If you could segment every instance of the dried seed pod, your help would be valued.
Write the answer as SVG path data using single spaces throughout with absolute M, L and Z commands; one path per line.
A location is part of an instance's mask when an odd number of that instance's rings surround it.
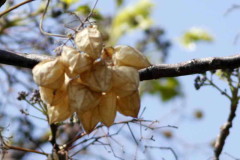
M 63 98 L 67 96 L 67 87 L 70 80 L 65 74 L 65 83 L 60 87 L 62 88 L 56 89 L 52 89 L 44 87 L 39 87 L 39 90 L 41 98 L 43 101 L 43 102 L 52 106 L 57 104 L 61 101 L 62 101 Z
M 88 111 L 83 113 L 81 112 L 79 113 L 78 111 L 77 113 L 80 120 L 85 131 L 88 133 L 92 132 L 93 130 L 100 120 L 99 114 L 98 107 L 96 107 Z
M 106 94 L 102 96 L 100 103 L 98 107 L 99 109 L 99 113 L 101 118 L 101 122 L 108 127 L 110 127 L 114 122 L 116 115 L 116 99 L 117 97 L 115 93 L 111 91 L 112 92 L 107 92 Z
M 63 45 L 62 52 L 60 59 L 63 64 L 67 67 L 69 67 L 70 72 L 70 77 L 74 76 L 74 73 L 79 74 L 86 71 L 90 69 L 93 62 L 93 61 L 89 56 L 88 54 L 84 53 L 80 53 L 72 47 L 64 46 Z M 69 75 L 69 72 L 67 72 L 68 73 Z
M 129 116 L 137 118 L 140 108 L 140 99 L 139 92 L 137 91 L 132 94 L 132 95 L 124 97 L 117 97 L 117 110 L 122 114 L 126 116 Z
M 115 53 L 112 58 L 113 58 L 114 65 L 119 66 L 128 66 L 133 67 L 137 69 L 140 69 L 148 67 L 151 65 L 147 58 L 139 51 L 134 48 L 130 47 L 131 46 L 119 45 L 121 46 L 117 46 L 113 49 L 115 49 Z
M 47 105 L 48 113 L 49 122 L 50 124 L 53 123 L 60 122 L 65 120 L 71 116 L 73 112 L 72 111 L 68 104 L 68 96 L 64 96 L 66 97 L 61 98 L 58 104 L 52 105 Z
M 96 61 L 93 65 L 93 66 L 89 71 L 82 73 L 80 77 L 83 83 L 88 86 L 91 90 L 98 92 L 106 92 L 110 90 L 112 85 L 111 81 L 112 79 L 112 72 L 110 68 L 108 68 L 104 61 Z
M 58 58 L 54 59 L 56 60 L 46 60 L 41 62 L 34 67 L 32 71 L 34 81 L 40 86 L 53 89 L 57 89 L 61 87 L 63 85 L 64 81 L 64 67 L 62 63 L 60 62 Z
M 91 58 L 95 59 L 99 58 L 102 50 L 103 44 L 103 43 L 102 39 L 101 34 L 98 29 L 96 25 L 92 25 L 85 28 L 77 33 L 75 39 L 75 43 L 77 47 L 79 50 L 84 52 L 88 54 Z
M 139 82 L 139 75 L 138 71 L 134 68 L 125 66 L 115 66 L 113 67 L 112 68 L 112 87 L 114 91 L 117 95 L 117 96 L 124 97 L 130 95 L 137 90 L 138 90 Z
M 44 103 L 51 105 L 51 106 L 54 105 L 58 104 L 66 95 L 67 97 L 67 95 L 66 91 L 64 91 L 60 89 L 51 89 L 43 87 L 41 87 L 39 88 L 41 99 L 42 99 Z
M 70 81 L 68 88 L 69 104 L 71 108 L 75 109 L 78 113 L 82 113 L 92 109 L 96 107 L 99 104 L 101 96 L 101 93 L 94 92 L 92 91 L 87 87 L 80 83 L 79 79 L 75 79 Z

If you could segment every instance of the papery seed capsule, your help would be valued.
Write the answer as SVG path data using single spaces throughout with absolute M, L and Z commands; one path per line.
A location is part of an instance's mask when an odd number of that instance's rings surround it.
M 94 108 L 88 111 L 83 113 L 81 112 L 79 113 L 78 111 L 77 113 L 81 123 L 85 131 L 88 133 L 92 132 L 93 130 L 100 120 L 98 109 L 97 107 Z
M 137 118 L 140 108 L 140 99 L 139 92 L 137 91 L 135 92 L 131 95 L 124 97 L 120 98 L 122 97 L 117 97 L 117 110 L 122 114 L 126 116 L 129 116 Z
M 69 84 L 68 89 L 69 103 L 70 107 L 77 111 L 78 113 L 82 113 L 92 109 L 96 107 L 99 104 L 101 96 L 101 93 L 98 93 L 90 90 L 89 88 L 82 84 L 81 83 L 79 80 L 75 79 L 76 80 L 72 80 Z
M 113 49 L 115 49 L 115 52 L 112 58 L 114 63 L 114 65 L 119 66 L 128 66 L 133 67 L 137 69 L 140 69 L 148 67 L 151 65 L 147 58 L 139 51 L 136 49 L 129 46 L 121 45 L 119 46 L 117 46 Z
M 69 106 L 68 103 L 68 96 L 66 96 L 61 99 L 60 99 L 59 103 L 58 103 L 54 105 L 47 105 L 48 113 L 49 122 L 50 124 L 53 123 L 60 122 L 65 120 L 71 116 L 73 112 Z
M 32 71 L 34 81 L 40 86 L 49 88 L 53 89 L 57 89 L 61 87 L 63 85 L 64 81 L 64 67 L 62 63 L 60 62 L 58 58 L 57 58 L 53 60 L 46 60 L 41 62 L 34 67 Z
M 79 50 L 84 52 L 88 54 L 91 58 L 96 59 L 98 59 L 99 58 L 103 47 L 103 43 L 101 34 L 98 29 L 96 25 L 92 25 L 87 27 L 82 30 L 81 30 L 77 33 L 75 39 L 74 38 L 76 46 Z
M 65 46 L 63 46 L 62 51 L 62 53 L 60 59 L 63 64 L 67 67 L 69 67 L 70 73 L 71 73 L 70 77 L 75 74 L 81 74 L 81 73 L 86 71 L 90 69 L 92 65 L 93 61 L 86 53 L 80 53 L 75 49 L 71 47 Z M 69 76 L 69 73 L 68 74 Z
M 91 90 L 98 92 L 105 92 L 110 90 L 112 86 L 111 79 L 112 81 L 112 70 L 109 68 L 107 66 L 104 61 L 98 61 L 94 63 L 92 68 L 89 71 L 82 73 L 80 77 L 83 83 L 88 86 Z
M 101 122 L 108 127 L 110 127 L 114 122 L 116 115 L 116 99 L 117 97 L 115 93 L 111 91 L 112 92 L 107 92 L 106 94 L 101 97 L 101 100 L 99 106 L 98 106 L 100 118 L 101 118 Z
M 113 67 L 112 68 L 112 88 L 117 95 L 117 96 L 124 97 L 130 95 L 138 89 L 139 83 L 139 75 L 138 70 L 132 67 L 122 66 L 115 66 Z

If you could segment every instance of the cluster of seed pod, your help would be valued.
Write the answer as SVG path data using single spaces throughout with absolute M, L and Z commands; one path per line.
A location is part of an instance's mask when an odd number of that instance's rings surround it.
M 80 30 L 76 35 L 74 41 L 75 41 L 76 49 L 69 46 L 63 46 L 62 51 L 60 56 L 52 60 L 47 60 L 41 62 L 33 68 L 33 77 L 35 82 L 39 85 L 41 98 L 47 104 L 49 124 L 62 121 L 70 117 L 75 111 L 86 132 L 89 133 L 94 129 L 96 125 L 100 122 L 109 127 L 113 124 L 117 111 L 124 115 L 128 116 L 137 117 L 140 107 L 140 99 L 138 90 L 139 82 L 139 78 L 138 69 L 144 68 L 150 66 L 150 63 L 145 56 L 135 49 L 128 46 L 104 47 L 101 34 L 95 25 Z

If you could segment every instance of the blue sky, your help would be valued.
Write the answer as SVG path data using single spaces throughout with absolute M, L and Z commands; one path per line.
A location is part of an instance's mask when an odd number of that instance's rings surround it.
M 189 60 L 196 58 L 233 55 L 239 53 L 239 47 L 240 41 L 236 44 L 233 43 L 240 30 L 240 21 L 238 20 L 240 15 L 240 10 L 236 10 L 228 15 L 223 14 L 234 4 L 238 4 L 238 1 L 221 1 L 214 0 L 210 1 L 204 0 L 200 1 L 178 0 L 155 0 L 154 3 L 155 4 L 152 16 L 156 26 L 160 26 L 166 29 L 168 39 L 169 37 L 173 43 L 167 63 L 176 63 Z M 168 103 L 162 103 L 158 96 L 145 95 L 142 99 L 142 107 L 146 106 L 145 118 L 150 119 L 160 119 L 169 112 L 175 109 L 179 112 L 184 109 L 184 114 L 179 113 L 179 116 L 175 113 L 171 115 L 162 122 L 161 125 L 173 124 L 172 125 L 178 124 L 177 125 L 180 129 L 173 131 L 176 136 L 176 142 L 160 141 L 161 146 L 174 146 L 180 155 L 180 159 L 188 159 L 201 160 L 210 158 L 213 154 L 212 149 L 208 144 L 208 142 L 213 140 L 218 135 L 221 125 L 226 121 L 229 111 L 229 101 L 217 91 L 210 87 L 205 87 L 196 92 L 193 84 L 196 75 L 192 75 L 177 78 L 181 81 L 183 91 L 185 95 L 183 99 L 177 99 Z M 190 52 L 183 48 L 178 44 L 177 39 L 179 37 L 187 30 L 192 27 L 201 27 L 209 31 L 214 36 L 214 42 L 209 44 L 205 43 L 202 43 L 198 45 L 195 51 Z M 240 133 L 239 116 L 234 121 L 233 127 L 231 130 L 231 134 L 227 139 L 223 152 L 226 152 L 236 157 L 240 157 L 239 147 L 240 149 L 239 137 Z M 192 113 L 199 109 L 203 110 L 204 114 L 203 120 L 197 121 L 192 117 Z M 223 88 L 227 86 L 217 78 L 215 77 L 215 82 Z M 184 145 L 178 148 L 176 143 L 189 143 L 189 147 L 182 148 Z M 230 157 L 223 154 L 222 158 L 225 160 L 231 159 Z M 100 1 L 99 8 L 103 7 L 105 3 Z M 189 154 L 185 155 L 181 155 L 180 151 L 184 151 Z M 127 43 L 128 38 L 121 40 L 122 42 Z M 163 154 L 169 158 L 172 156 L 165 153 L 161 153 Z M 128 3 L 134 3 L 138 1 L 133 0 L 132 1 L 128 1 Z M 157 158 L 159 151 L 154 152 Z M 181 117 L 180 123 L 176 117 Z M 133 33 L 132 38 L 137 37 Z M 239 114 L 239 110 L 238 108 L 237 114 Z
M 239 53 L 240 40 L 237 44 L 233 43 L 236 36 L 240 31 L 240 10 L 235 11 L 226 16 L 223 14 L 234 4 L 240 4 L 239 1 L 233 0 L 224 1 L 210 0 L 212 1 L 203 0 L 199 1 L 195 0 L 152 0 L 155 5 L 152 16 L 155 26 L 160 26 L 166 29 L 166 37 L 171 40 L 173 45 L 166 63 L 175 63 L 189 60 L 196 58 L 233 55 Z M 179 98 L 167 103 L 163 103 L 158 96 L 146 95 L 142 97 L 142 106 L 147 108 L 144 114 L 144 118 L 154 120 L 160 120 L 159 126 L 172 125 L 176 125 L 179 129 L 168 129 L 174 132 L 175 138 L 169 141 L 161 137 L 157 139 L 156 146 L 166 146 L 173 147 L 179 155 L 179 160 L 206 160 L 213 155 L 212 148 L 208 146 L 208 142 L 213 140 L 218 135 L 220 126 L 226 121 L 229 111 L 229 101 L 213 88 L 209 87 L 205 87 L 196 92 L 194 86 L 194 79 L 196 75 L 179 77 L 184 95 L 184 98 Z M 177 41 L 178 37 L 191 27 L 202 27 L 208 30 L 214 37 L 214 42 L 209 44 L 205 43 L 198 44 L 196 51 L 190 52 L 180 46 Z M 240 158 L 240 154 L 239 150 L 240 146 L 239 140 L 240 130 L 240 117 L 236 117 L 231 130 L 231 134 L 227 139 L 224 151 L 236 157 Z M 100 0 L 97 7 L 102 12 L 106 14 L 114 12 L 114 5 L 113 1 L 108 1 Z M 173 159 L 172 155 L 168 151 L 158 150 L 153 150 L 152 154 L 156 157 L 164 157 L 167 159 Z M 193 116 L 193 112 L 200 109 L 204 111 L 204 118 L 201 120 L 196 120 Z M 122 39 L 119 43 L 131 44 L 136 37 L 134 33 L 128 37 Z M 222 87 L 226 87 L 223 82 L 215 78 L 216 82 Z M 232 160 L 228 156 L 223 155 L 223 160 Z M 137 0 L 126 1 L 126 5 L 129 3 L 136 3 Z M 236 114 L 239 115 L 239 108 Z M 36 159 L 36 154 L 32 156 Z M 135 150 L 132 147 L 130 151 Z M 137 158 L 141 159 L 141 156 Z M 183 152 L 187 154 L 182 154 Z

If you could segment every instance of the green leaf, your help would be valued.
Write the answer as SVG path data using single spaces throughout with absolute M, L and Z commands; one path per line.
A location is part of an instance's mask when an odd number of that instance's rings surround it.
M 157 94 L 159 94 L 164 102 L 168 101 L 175 97 L 182 95 L 181 91 L 180 90 L 180 84 L 177 79 L 173 78 L 165 78 L 167 79 L 155 80 L 154 80 L 150 82 L 145 83 L 145 87 L 144 85 L 143 88 L 144 93 Z
M 76 10 L 76 12 L 78 12 L 86 16 L 88 16 L 88 15 L 91 11 L 91 7 L 90 9 L 89 5 L 83 5 L 79 6 Z M 95 20 L 99 20 L 103 19 L 103 17 L 98 10 L 95 9 L 91 18 L 94 18 Z
M 124 0 L 116 0 L 117 6 L 119 7 L 123 4 Z
M 211 42 L 213 41 L 213 37 L 205 30 L 201 28 L 194 27 L 188 30 L 188 31 L 184 33 L 182 37 L 180 37 L 180 42 L 186 49 L 193 50 L 196 48 L 196 44 L 200 42 Z
M 87 5 L 83 5 L 79 6 L 76 10 L 78 12 L 80 12 L 85 15 L 89 14 L 91 12 L 91 8 Z
M 150 0 L 140 0 L 135 4 L 127 7 L 121 10 L 115 17 L 113 21 L 112 28 L 112 35 L 113 42 L 116 42 L 122 35 L 131 30 L 138 29 L 145 29 L 149 28 L 152 24 L 152 20 L 150 17 L 150 12 L 151 14 L 153 4 L 152 4 Z
M 67 4 L 68 5 L 74 4 L 75 3 L 79 1 L 80 0 L 61 0 L 61 2 L 63 2 Z

